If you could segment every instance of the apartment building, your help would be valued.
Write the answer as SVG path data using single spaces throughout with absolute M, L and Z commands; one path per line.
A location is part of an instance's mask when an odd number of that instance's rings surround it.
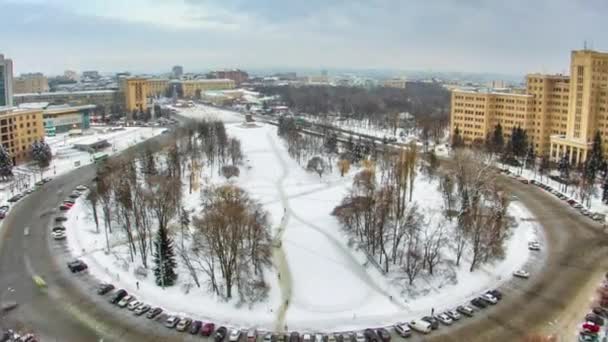
M 147 99 L 149 94 L 148 87 L 148 83 L 146 78 L 135 77 L 132 77 L 124 79 L 123 84 L 123 88 L 125 100 L 125 108 L 129 117 L 133 111 L 145 112 L 147 108 L 148 101 Z
M 43 113 L 41 109 L 19 109 L 6 107 L 0 109 L 0 142 L 13 158 L 14 165 L 29 159 L 29 150 L 32 143 L 36 140 L 40 140 L 44 138 Z
M 33 93 L 41 93 L 50 91 L 49 90 L 48 78 L 41 73 L 29 73 L 20 75 L 20 77 L 14 78 L 13 86 L 13 90 L 14 94 Z
M 458 127 L 466 144 L 470 145 L 476 142 L 483 142 L 498 123 L 502 124 L 505 139 L 509 139 L 512 128 L 519 126 L 527 131 L 529 139 L 533 144 L 538 154 L 547 154 L 554 162 L 567 155 L 572 163 L 584 162 L 591 147 L 595 132 L 599 131 L 603 139 L 604 154 L 608 157 L 608 54 L 590 50 L 580 50 L 571 52 L 570 76 L 560 75 L 528 74 L 526 78 L 526 88 L 524 94 L 513 92 L 503 93 L 488 91 L 474 91 L 452 90 L 451 125 L 452 132 Z
M 92 104 L 96 105 L 95 113 L 99 114 L 104 113 L 120 112 L 124 106 L 124 98 L 123 93 L 117 90 L 91 90 L 87 91 L 75 91 L 73 92 L 65 91 L 42 93 L 17 94 L 13 95 L 15 106 L 19 106 L 26 103 L 47 103 L 51 105 L 57 105 L 66 104 L 74 106 L 88 105 Z
M 3 54 L 0 54 L 0 107 L 13 105 L 13 65 L 11 59 L 5 58 Z
M 167 79 L 148 79 L 147 82 L 148 96 L 151 97 L 159 97 L 164 96 L 167 89 L 169 85 L 169 80 Z
M 194 98 L 198 96 L 196 94 L 211 90 L 218 90 L 235 89 L 235 82 L 230 79 L 201 79 L 197 80 L 184 81 L 182 82 L 183 94 L 184 98 Z

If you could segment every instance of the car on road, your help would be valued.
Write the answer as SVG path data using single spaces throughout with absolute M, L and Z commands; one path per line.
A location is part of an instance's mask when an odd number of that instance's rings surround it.
M 107 283 L 100 283 L 97 289 L 97 294 L 100 295 L 104 295 L 108 293 L 113 290 L 115 288 L 113 284 Z
M 141 303 L 143 304 L 139 306 L 134 310 L 134 315 L 139 316 L 143 315 L 144 314 L 150 310 L 150 305 Z
M 113 304 L 116 304 L 120 302 L 124 297 L 128 295 L 128 293 L 126 290 L 122 289 L 120 289 L 113 294 L 109 302 Z
M 235 342 L 239 341 L 241 335 L 241 331 L 238 329 L 231 329 L 230 333 L 229 334 L 229 341 L 231 342 Z
M 408 323 L 398 323 L 394 325 L 394 329 L 396 333 L 402 337 L 406 338 L 411 336 L 411 328 L 406 324 Z
M 382 342 L 389 342 L 391 339 L 391 335 L 389 331 L 387 329 L 383 328 L 379 328 L 375 330 L 378 337 L 379 337 Z
M 137 300 L 135 299 L 137 298 L 132 295 L 127 295 L 120 300 L 117 305 L 122 308 L 124 308 L 132 301 Z
M 201 335 L 204 336 L 210 336 L 213 332 L 215 329 L 215 324 L 213 323 L 204 323 L 201 329 Z
M 199 334 L 198 333 L 201 328 L 203 323 L 199 320 L 194 320 L 190 326 L 189 333 L 193 335 Z
M 133 311 L 139 307 L 140 305 L 144 305 L 143 304 L 141 301 L 137 300 L 133 300 L 127 305 L 127 309 L 131 311 Z
M 165 321 L 164 325 L 168 328 L 175 328 L 176 326 L 179 322 L 179 317 L 175 316 L 169 316 Z
M 408 323 L 409 327 L 412 329 L 422 333 L 427 334 L 431 332 L 432 328 L 430 323 L 422 320 L 413 320 Z
M 450 310 L 445 313 L 454 321 L 456 321 L 460 319 L 461 318 L 461 314 L 458 311 L 454 310 Z
M 529 278 L 530 275 L 528 271 L 521 269 L 516 271 L 512 274 L 516 277 L 525 279 Z
M 225 338 L 227 334 L 227 328 L 223 326 L 220 326 L 216 331 L 214 335 L 214 340 L 217 342 L 223 341 Z
M 466 316 L 471 317 L 474 315 L 474 309 L 471 307 L 467 305 L 461 305 L 456 308 L 457 312 L 458 312 Z
M 486 293 L 479 297 L 479 298 L 487 303 L 491 305 L 493 305 L 497 304 L 498 300 L 490 294 Z
M 192 319 L 188 318 L 182 318 L 177 325 L 176 328 L 177 331 L 183 332 L 187 330 L 192 322 Z
M 65 231 L 52 231 L 51 235 L 54 240 L 62 240 L 66 239 L 66 236 Z
M 431 324 L 432 331 L 433 330 L 435 330 L 439 328 L 439 321 L 433 316 L 425 316 L 420 319 Z
M 470 301 L 471 304 L 476 307 L 481 309 L 486 308 L 488 304 L 482 299 L 479 297 L 477 297 Z
M 71 272 L 74 273 L 81 272 L 87 270 L 88 268 L 87 264 L 82 261 L 82 260 L 77 259 L 67 263 L 67 265 Z
M 163 309 L 159 307 L 156 307 L 152 309 L 146 314 L 146 318 L 150 319 L 154 319 L 155 318 L 163 312 Z
M 442 313 L 436 316 L 436 317 L 438 321 L 445 325 L 451 325 L 453 322 L 452 318 L 446 313 Z
M 489 294 L 495 298 L 500 301 L 502 298 L 503 297 L 502 292 L 496 289 L 492 290 L 490 290 L 485 293 Z

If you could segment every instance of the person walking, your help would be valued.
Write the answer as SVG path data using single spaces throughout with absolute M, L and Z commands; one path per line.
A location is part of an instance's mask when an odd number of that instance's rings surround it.
M 136 281 L 136 287 L 138 291 L 139 289 L 139 281 Z

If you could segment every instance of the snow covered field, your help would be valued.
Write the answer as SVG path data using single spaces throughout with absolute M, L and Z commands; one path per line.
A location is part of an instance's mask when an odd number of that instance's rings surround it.
M 331 212 L 346 194 L 356 170 L 341 178 L 337 170 L 322 176 L 307 172 L 292 159 L 276 133 L 276 127 L 260 123 L 255 127 L 246 127 L 241 124 L 243 117 L 238 113 L 201 106 L 181 110 L 181 115 L 193 118 L 219 119 L 226 121 L 228 134 L 241 140 L 246 161 L 239 178 L 235 182 L 262 203 L 271 216 L 274 236 L 282 226 L 282 248 L 286 265 L 281 268 L 281 281 L 275 267 L 269 277 L 270 291 L 267 300 L 249 307 L 237 306 L 236 302 L 223 302 L 206 290 L 187 286 L 189 276 L 183 271 L 176 286 L 164 290 L 155 285 L 153 276 L 137 279 L 126 261 L 126 248 L 115 248 L 109 256 L 103 252 L 105 241 L 104 235 L 96 233 L 90 209 L 81 198 L 69 213 L 70 220 L 66 222 L 69 246 L 73 254 L 89 264 L 90 272 L 103 281 L 111 281 L 118 287 L 124 288 L 149 304 L 161 306 L 169 311 L 199 319 L 241 327 L 254 326 L 264 329 L 276 329 L 279 323 L 291 329 L 337 331 L 385 325 L 417 318 L 430 313 L 432 308 L 437 312 L 454 307 L 510 279 L 512 272 L 526 263 L 529 255 L 528 241 L 542 239 L 530 213 L 516 201 L 510 205 L 509 214 L 515 217 L 518 224 L 507 244 L 505 259 L 482 267 L 471 273 L 466 260 L 458 267 L 445 268 L 452 273 L 450 282 L 439 276 L 418 278 L 414 284 L 415 288 L 405 290 L 406 281 L 390 274 L 386 276 L 369 264 L 365 255 L 349 245 L 348 238 Z M 434 220 L 439 219 L 442 201 L 436 182 L 419 175 L 413 196 L 427 216 Z M 196 207 L 198 194 L 191 194 L 187 201 L 191 209 Z M 218 175 L 210 175 L 207 181 L 224 182 Z M 290 301 L 286 313 L 280 310 L 286 297 Z M 115 237 L 112 243 L 118 246 L 125 241 Z M 281 263 L 280 256 L 275 256 L 275 263 Z

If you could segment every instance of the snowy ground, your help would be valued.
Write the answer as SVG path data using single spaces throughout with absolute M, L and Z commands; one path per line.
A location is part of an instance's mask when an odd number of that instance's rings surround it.
M 348 239 L 331 212 L 344 196 L 352 181 L 353 171 L 346 177 L 340 177 L 336 170 L 320 179 L 318 175 L 307 172 L 288 156 L 286 148 L 276 134 L 276 127 L 260 123 L 254 128 L 242 126 L 242 116 L 236 113 L 200 106 L 180 111 L 182 115 L 194 118 L 215 118 L 227 121 L 228 135 L 240 138 L 247 162 L 236 182 L 262 203 L 271 215 L 273 234 L 282 233 L 282 255 L 275 256 L 275 263 L 285 262 L 280 286 L 276 269 L 266 276 L 271 288 L 268 299 L 249 308 L 236 306 L 235 302 L 221 302 L 206 290 L 194 288 L 185 293 L 186 274 L 180 276 L 179 285 L 163 290 L 155 285 L 151 276 L 137 280 L 118 247 L 110 256 L 103 253 L 104 239 L 103 234 L 95 234 L 89 207 L 80 200 L 69 213 L 71 219 L 67 222 L 68 240 L 72 252 L 89 264 L 91 272 L 101 280 L 110 281 L 152 304 L 161 306 L 170 311 L 196 318 L 236 326 L 254 326 L 265 329 L 276 329 L 277 324 L 285 325 L 290 329 L 336 331 L 390 324 L 416 318 L 430 313 L 432 307 L 438 312 L 459 305 L 486 290 L 497 286 L 511 278 L 511 273 L 526 263 L 529 255 L 527 243 L 532 240 L 542 240 L 542 236 L 536 236 L 539 230 L 526 209 L 517 202 L 511 204 L 509 214 L 515 217 L 518 224 L 507 244 L 507 258 L 470 273 L 466 259 L 460 267 L 450 266 L 454 281 L 447 282 L 441 277 L 421 278 L 414 283 L 417 288 L 404 291 L 404 281 L 391 276 L 386 277 L 368 263 L 364 254 L 348 245 Z M 429 218 L 438 219 L 442 202 L 436 184 L 420 175 L 414 190 L 414 197 Z M 197 194 L 189 196 L 189 204 L 194 207 Z M 285 311 L 284 298 L 291 298 Z M 219 177 L 211 176 L 212 181 L 219 181 Z M 136 281 L 140 282 L 140 290 L 136 289 Z M 116 239 L 115 244 L 123 243 Z

